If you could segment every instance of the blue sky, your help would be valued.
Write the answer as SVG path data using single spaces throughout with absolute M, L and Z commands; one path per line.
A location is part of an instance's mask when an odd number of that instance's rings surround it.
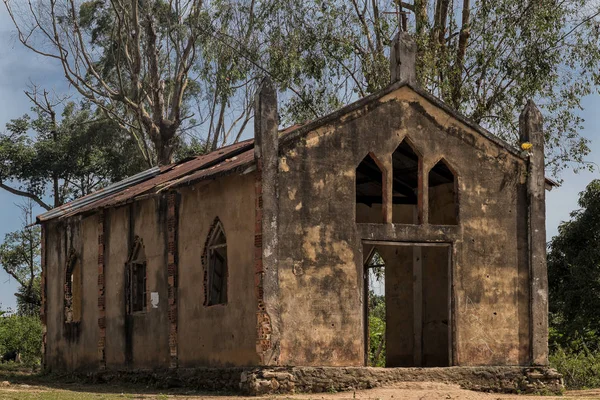
M 69 89 L 65 82 L 59 65 L 53 61 L 34 54 L 20 45 L 16 39 L 12 24 L 3 5 L 0 5 L 0 129 L 4 131 L 4 125 L 10 120 L 30 111 L 30 104 L 23 92 L 31 81 L 48 89 L 52 89 L 61 94 L 68 93 Z M 564 180 L 562 187 L 547 193 L 547 224 L 548 240 L 557 233 L 557 228 L 560 222 L 568 219 L 571 211 L 577 208 L 578 195 L 592 179 L 600 177 L 600 173 L 581 172 L 577 174 L 565 170 L 560 177 Z M 600 165 L 600 140 L 597 140 L 600 128 L 600 95 L 592 95 L 583 100 L 584 110 L 581 115 L 585 120 L 583 135 L 592 140 L 591 147 L 593 153 L 586 159 Z M 22 200 L 0 189 L 0 241 L 7 232 L 20 229 L 20 216 L 15 204 Z M 0 308 L 15 307 L 14 294 L 18 285 L 5 272 L 0 270 Z M 38 214 L 42 211 L 38 209 Z

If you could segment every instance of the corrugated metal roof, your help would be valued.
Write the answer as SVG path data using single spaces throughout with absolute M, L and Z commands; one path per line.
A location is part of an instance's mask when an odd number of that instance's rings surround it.
M 114 206 L 126 203 L 141 195 L 151 192 L 155 193 L 171 188 L 222 175 L 248 167 L 254 160 L 253 148 L 254 144 L 254 138 L 219 149 L 213 152 L 159 168 L 155 167 L 98 191 L 52 210 L 37 217 L 37 222 L 43 222 L 55 218 L 64 218 L 76 215 L 87 211 Z M 427 92 L 406 82 L 399 82 L 328 115 L 306 124 L 297 124 L 280 131 L 281 140 L 280 145 L 293 145 L 295 140 L 336 118 L 384 95 L 403 86 L 408 86 L 413 90 L 423 96 L 437 106 L 447 111 L 456 118 L 477 130 L 482 135 L 514 155 L 523 158 L 517 149 L 500 139 L 494 136 L 478 125 L 457 113 L 438 99 Z M 557 182 L 546 177 L 546 184 L 551 187 L 558 186 Z
M 132 201 L 136 197 L 149 192 L 158 192 L 168 187 L 176 186 L 180 183 L 205 179 L 235 170 L 253 162 L 254 158 L 254 139 L 249 139 L 179 163 L 166 166 L 160 168 L 156 167 L 138 174 L 86 196 L 49 211 L 37 217 L 38 223 L 57 218 L 65 218 L 92 210 L 114 206 Z M 189 175 L 191 179 L 181 180 Z
M 62 216 L 66 214 L 82 208 L 94 203 L 113 194 L 151 178 L 159 174 L 161 170 L 157 167 L 152 168 L 141 172 L 90 194 L 77 199 L 40 215 L 36 218 L 38 223 Z

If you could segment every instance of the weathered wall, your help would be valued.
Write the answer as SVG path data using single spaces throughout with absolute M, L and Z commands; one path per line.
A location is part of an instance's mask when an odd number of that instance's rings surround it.
M 127 367 L 138 368 L 152 368 L 169 367 L 168 340 L 168 319 L 166 251 L 166 202 L 164 198 L 158 197 L 106 211 L 105 224 L 105 296 L 106 334 L 105 351 L 107 368 Z M 146 270 L 147 306 L 145 311 L 127 315 L 125 292 L 126 263 L 133 247 L 133 239 L 137 236 L 142 240 L 147 263 Z M 98 234 L 97 229 L 85 235 L 95 242 L 94 248 L 96 261 L 95 284 L 94 290 L 84 292 L 84 298 L 88 299 L 89 304 L 85 304 L 84 313 L 91 309 L 97 310 L 97 280 Z M 153 291 L 159 294 L 158 308 L 153 308 L 150 302 L 150 295 Z M 98 332 L 98 322 L 96 318 L 94 329 Z M 96 356 L 96 369 L 99 364 Z
M 93 215 L 85 218 L 75 217 L 67 221 L 51 223 L 46 226 L 46 239 L 45 248 L 46 252 L 47 328 L 46 365 L 49 370 L 71 369 L 78 368 L 84 370 L 97 368 L 98 319 L 97 304 L 97 217 Z M 81 318 L 79 322 L 64 323 L 64 288 L 68 255 L 71 249 L 75 251 L 82 274 L 81 287 L 83 294 L 81 308 Z
M 146 260 L 146 277 L 147 281 L 146 312 L 133 313 L 126 317 L 126 331 L 131 330 L 131 349 L 132 365 L 137 368 L 156 368 L 169 366 L 168 330 L 169 326 L 168 315 L 167 261 L 166 244 L 167 240 L 166 209 L 166 197 L 160 197 L 132 203 L 129 213 L 133 213 L 133 237 L 137 236 L 143 240 L 144 249 Z M 158 293 L 159 301 L 156 308 L 151 305 L 150 301 L 152 291 Z
M 404 228 L 371 226 L 359 227 L 354 223 L 355 204 L 354 181 L 355 168 L 368 152 L 373 152 L 387 169 L 391 170 L 391 154 L 406 136 L 410 137 L 417 151 L 423 154 L 423 170 L 428 171 L 443 157 L 458 175 L 460 226 L 450 229 L 421 226 L 415 233 L 431 240 L 453 240 L 453 295 L 455 342 L 454 363 L 458 365 L 527 364 L 529 349 L 529 328 L 527 250 L 522 236 L 525 219 L 523 160 L 510 154 L 415 93 L 407 86 L 338 119 L 336 123 L 320 127 L 294 144 L 282 145 L 279 179 L 280 195 L 280 239 L 279 256 L 280 312 L 282 323 L 280 363 L 300 365 L 363 365 L 362 268 L 361 232 L 370 231 L 369 238 L 377 240 L 410 240 Z M 423 188 L 427 187 L 427 172 L 422 173 Z M 428 191 L 424 189 L 423 200 L 427 204 Z
M 105 274 L 106 340 L 105 351 L 107 368 L 116 368 L 126 365 L 125 300 L 125 266 L 130 250 L 129 227 L 130 223 L 128 206 L 106 210 L 105 219 L 106 223 L 105 232 Z
M 175 339 L 181 366 L 258 365 L 256 349 L 256 299 L 254 291 L 254 209 L 255 205 L 254 174 L 242 176 L 229 176 L 208 184 L 200 184 L 180 189 L 179 200 L 178 248 L 179 252 L 178 333 Z M 166 368 L 170 366 L 167 249 L 167 208 L 166 194 L 105 211 L 104 228 L 105 318 L 105 362 L 108 369 L 138 368 L 147 369 Z M 51 369 L 97 369 L 100 365 L 98 342 L 100 331 L 98 316 L 98 214 L 82 219 L 75 217 L 66 222 L 46 223 L 47 326 L 48 330 L 46 364 Z M 201 259 L 207 235 L 215 217 L 219 217 L 225 229 L 228 243 L 228 305 L 203 306 L 203 270 Z M 142 240 L 146 262 L 146 277 L 147 303 L 146 310 L 128 315 L 126 309 L 126 264 L 137 236 Z M 82 258 L 83 286 L 82 322 L 64 326 L 63 309 L 64 283 L 68 251 L 72 246 Z M 159 300 L 156 308 L 150 302 L 153 291 L 158 294 Z
M 180 366 L 258 365 L 256 346 L 256 299 L 254 291 L 254 241 L 255 173 L 244 175 L 228 176 L 213 182 L 181 189 L 179 232 L 179 270 L 178 315 L 179 327 L 178 354 Z M 223 305 L 204 306 L 203 268 L 201 260 L 208 232 L 217 216 L 224 227 L 227 243 L 228 271 L 228 303 Z

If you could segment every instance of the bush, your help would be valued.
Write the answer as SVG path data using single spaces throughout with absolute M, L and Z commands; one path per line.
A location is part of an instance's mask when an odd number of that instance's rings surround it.
M 566 350 L 559 348 L 550 355 L 550 365 L 563 375 L 567 389 L 583 389 L 596 388 L 600 387 L 600 351 L 592 351 L 585 349 L 577 352 Z
M 10 352 L 15 351 L 19 353 L 22 361 L 26 366 L 32 367 L 38 365 L 41 359 L 42 331 L 42 325 L 38 316 L 25 316 L 13 315 L 0 317 L 0 355 Z

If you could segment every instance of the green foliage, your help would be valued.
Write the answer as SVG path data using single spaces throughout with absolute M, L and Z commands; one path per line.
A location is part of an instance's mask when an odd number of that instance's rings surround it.
M 385 304 L 385 297 L 374 293 L 373 291 L 370 291 L 369 296 L 369 310 L 368 314 L 369 332 L 369 338 L 370 342 L 369 347 L 369 366 L 381 367 L 385 367 L 385 333 L 386 329 Z
M 32 207 L 31 203 L 21 207 L 23 214 L 23 228 L 17 231 L 7 233 L 2 244 L 0 246 L 0 264 L 3 270 L 11 277 L 16 280 L 19 285 L 17 296 L 17 310 L 20 315 L 24 315 L 39 316 L 39 312 L 41 304 L 41 294 L 39 273 L 41 272 L 40 260 L 41 242 L 41 228 L 37 225 L 33 225 Z
M 0 316 L 0 355 L 12 351 L 16 351 L 20 354 L 22 362 L 28 366 L 34 366 L 39 364 L 41 359 L 42 333 L 42 326 L 39 317 L 13 315 L 11 316 Z
M 127 128 L 147 162 L 167 162 L 181 141 L 183 130 L 206 142 L 208 150 L 240 139 L 253 117 L 253 96 L 262 76 L 271 75 L 282 91 L 280 115 L 284 125 L 318 118 L 349 102 L 384 88 L 389 82 L 389 44 L 399 28 L 397 10 L 406 3 L 393 0 L 266 0 L 163 1 L 133 2 L 90 0 L 78 3 L 78 10 L 38 8 L 21 7 L 16 20 L 20 40 L 35 48 L 35 35 L 42 36 L 42 43 L 54 43 L 55 57 L 59 40 L 64 48 L 80 43 L 64 62 L 71 65 L 70 82 L 88 99 Z M 584 161 L 589 152 L 588 141 L 579 134 L 583 122 L 578 114 L 583 96 L 596 92 L 600 81 L 600 5 L 598 0 L 537 1 L 499 0 L 484 2 L 417 0 L 408 12 L 406 29 L 415 35 L 418 45 L 418 78 L 421 85 L 467 116 L 513 144 L 518 142 L 518 117 L 527 99 L 537 100 L 545 115 L 547 165 L 556 172 L 565 167 L 592 167 Z M 54 15 L 57 30 L 65 36 L 55 37 L 45 14 Z M 26 162 L 32 154 L 17 152 L 12 159 L 22 157 Z M 83 43 L 78 42 L 78 33 L 83 31 Z M 73 58 L 83 65 L 72 65 Z M 136 14 L 130 4 L 136 4 Z
M 192 138 L 189 142 L 182 142 L 177 148 L 174 155 L 174 162 L 180 162 L 188 158 L 197 156 L 205 154 L 209 151 L 207 143 L 196 138 Z
M 596 388 L 600 387 L 600 351 L 591 351 L 586 349 L 582 351 L 572 351 L 559 348 L 551 354 L 549 358 L 551 367 L 555 368 L 558 372 L 562 374 L 567 388 L 571 390 L 581 389 Z
M 550 241 L 548 256 L 548 265 L 550 308 L 550 344 L 577 352 L 587 349 L 594 351 L 600 350 L 598 336 L 600 329 L 600 249 L 598 245 L 600 238 L 600 180 L 593 180 L 580 195 L 579 204 L 581 208 L 571 213 L 571 220 L 563 223 L 558 227 L 559 234 Z
M 147 168 L 137 148 L 137 144 L 115 123 L 97 115 L 85 104 L 68 103 L 64 108 L 61 120 L 57 121 L 55 113 L 47 113 L 39 107 L 34 107 L 35 118 L 25 115 L 6 124 L 7 132 L 0 134 L 0 181 L 6 185 L 12 182 L 12 187 L 20 190 L 40 203 L 49 195 L 53 197 L 53 202 L 44 207 L 49 208 L 60 205 L 69 200 L 82 196 Z
M 20 286 L 17 293 L 15 294 L 17 299 L 17 314 L 24 316 L 31 316 L 36 318 L 40 316 L 41 298 L 41 278 L 39 275 L 34 278 L 32 286 Z

